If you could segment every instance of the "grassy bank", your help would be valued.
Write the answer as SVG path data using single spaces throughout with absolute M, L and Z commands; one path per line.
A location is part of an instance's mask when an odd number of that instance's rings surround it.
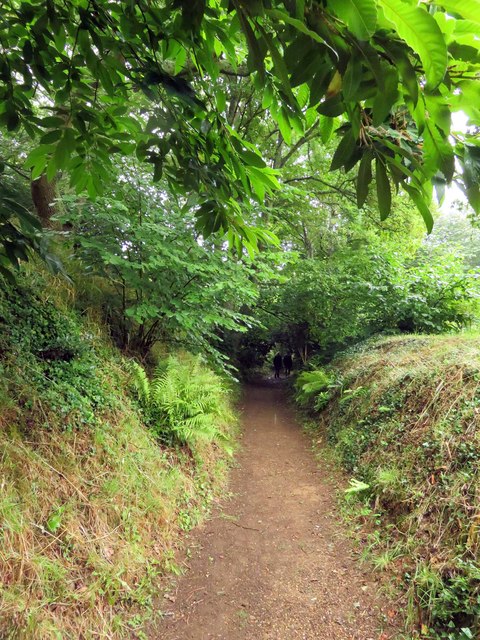
M 158 364 L 154 378 L 155 400 L 147 404 L 135 384 L 131 363 L 121 357 L 86 313 L 81 318 L 74 308 L 74 290 L 35 273 L 32 284 L 4 288 L 0 295 L 0 364 L 2 372 L 0 380 L 0 638 L 121 638 L 137 631 L 140 637 L 143 620 L 150 615 L 159 575 L 179 571 L 173 554 L 181 533 L 203 518 L 214 495 L 220 491 L 230 456 L 235 422 L 230 409 L 231 394 L 223 381 L 212 373 L 198 357 L 176 353 Z M 197 400 L 193 421 L 187 407 Z
M 299 401 L 317 416 L 317 431 L 327 439 L 339 460 L 353 479 L 350 495 L 357 498 L 355 508 L 348 510 L 354 518 L 366 552 L 375 551 L 374 561 L 378 569 L 391 569 L 406 592 L 408 631 L 414 637 L 455 640 L 480 637 L 480 430 L 480 337 L 474 334 L 455 336 L 403 336 L 371 342 L 336 359 L 328 370 L 300 375 L 297 385 Z

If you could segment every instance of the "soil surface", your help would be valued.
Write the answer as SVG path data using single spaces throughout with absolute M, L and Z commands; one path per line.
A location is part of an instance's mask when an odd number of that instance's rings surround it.
M 243 401 L 243 440 L 237 466 L 231 474 L 230 487 L 233 497 L 203 526 L 192 533 L 189 543 L 192 553 L 187 574 L 176 579 L 165 596 L 163 607 L 165 617 L 147 637 L 164 640 L 381 640 L 395 638 L 395 632 L 387 623 L 389 617 L 388 604 L 378 596 L 378 585 L 368 569 L 352 557 L 352 548 L 335 513 L 335 487 L 310 450 L 310 443 L 285 401 L 283 385 L 246 386 Z

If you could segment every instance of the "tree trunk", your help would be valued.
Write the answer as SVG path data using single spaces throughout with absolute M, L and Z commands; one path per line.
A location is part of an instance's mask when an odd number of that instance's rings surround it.
M 31 192 L 33 203 L 43 227 L 48 228 L 52 226 L 51 217 L 56 213 L 55 203 L 55 199 L 57 195 L 56 188 L 56 183 L 53 179 L 50 183 L 44 173 L 39 177 L 31 182 Z

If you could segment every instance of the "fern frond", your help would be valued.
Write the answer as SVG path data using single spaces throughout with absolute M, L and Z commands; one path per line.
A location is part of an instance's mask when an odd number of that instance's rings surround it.
M 129 371 L 131 375 L 131 383 L 136 393 L 139 400 L 144 407 L 148 407 L 150 401 L 151 389 L 149 380 L 144 368 L 140 364 L 135 361 L 131 361 L 128 366 Z
M 228 428 L 235 420 L 228 403 L 228 392 L 222 379 L 207 367 L 203 359 L 199 356 L 183 353 L 170 356 L 166 362 L 157 367 L 150 382 L 141 366 L 134 362 L 134 385 L 137 391 L 148 407 L 153 430 L 160 436 L 173 436 L 176 440 L 193 448 L 199 440 L 217 442 L 227 452 L 231 450 Z
M 299 374 L 295 383 L 296 391 L 296 396 L 297 402 L 301 405 L 306 406 L 312 398 L 317 399 L 321 398 L 323 401 L 328 395 L 328 393 L 334 381 L 333 376 L 322 369 L 312 371 L 305 371 Z

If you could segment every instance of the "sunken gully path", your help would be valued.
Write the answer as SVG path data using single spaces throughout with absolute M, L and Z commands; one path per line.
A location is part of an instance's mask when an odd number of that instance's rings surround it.
M 386 628 L 378 586 L 368 570 L 352 558 L 352 549 L 335 514 L 334 489 L 310 451 L 310 443 L 285 401 L 282 386 L 246 386 L 243 398 L 243 437 L 238 467 L 232 471 L 230 486 L 233 497 L 202 527 L 193 532 L 190 542 L 194 549 L 187 574 L 176 579 L 163 606 L 166 615 L 148 635 L 151 639 L 168 640 L 380 640 L 395 638 L 394 630 Z

